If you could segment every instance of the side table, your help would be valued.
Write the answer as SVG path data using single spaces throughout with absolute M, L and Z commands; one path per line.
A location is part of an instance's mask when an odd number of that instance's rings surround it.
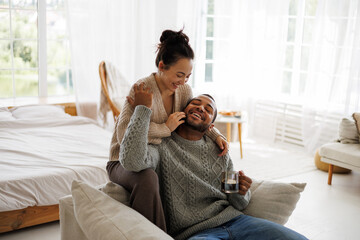
M 219 115 L 218 116 L 215 121 L 215 122 L 220 123 L 226 123 L 227 135 L 228 136 L 226 136 L 229 143 L 231 142 L 231 125 L 232 123 L 236 123 L 238 127 L 238 134 L 240 146 L 240 153 L 241 159 L 243 158 L 242 145 L 242 123 L 244 123 L 246 121 L 240 117 L 229 116 L 225 116 Z

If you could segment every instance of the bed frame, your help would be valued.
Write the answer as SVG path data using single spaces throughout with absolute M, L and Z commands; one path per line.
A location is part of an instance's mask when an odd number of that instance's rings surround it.
M 59 204 L 47 206 L 34 206 L 12 211 L 0 212 L 0 233 L 8 232 L 11 231 L 27 227 L 45 223 L 59 220 Z M 56 105 L 64 106 L 65 112 L 73 116 L 77 115 L 75 103 L 61 103 Z

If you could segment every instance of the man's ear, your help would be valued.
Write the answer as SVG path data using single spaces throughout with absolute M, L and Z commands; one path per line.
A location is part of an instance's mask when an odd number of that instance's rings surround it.
M 214 126 L 214 124 L 212 122 L 211 124 L 208 128 L 209 132 Z

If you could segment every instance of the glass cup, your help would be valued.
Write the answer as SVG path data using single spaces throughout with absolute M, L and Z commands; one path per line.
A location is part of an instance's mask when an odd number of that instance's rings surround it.
M 226 171 L 221 173 L 221 191 L 225 193 L 237 193 L 239 190 L 239 172 L 237 171 Z

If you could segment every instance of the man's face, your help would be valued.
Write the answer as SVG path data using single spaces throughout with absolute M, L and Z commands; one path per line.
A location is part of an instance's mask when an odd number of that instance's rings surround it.
M 201 96 L 196 97 L 193 99 L 191 101 L 187 106 L 184 111 L 186 115 L 186 117 L 185 124 L 186 124 L 196 130 L 200 131 L 201 132 L 205 132 L 211 125 L 212 127 L 212 122 L 216 108 L 215 102 L 210 98 L 204 95 L 199 95 Z

